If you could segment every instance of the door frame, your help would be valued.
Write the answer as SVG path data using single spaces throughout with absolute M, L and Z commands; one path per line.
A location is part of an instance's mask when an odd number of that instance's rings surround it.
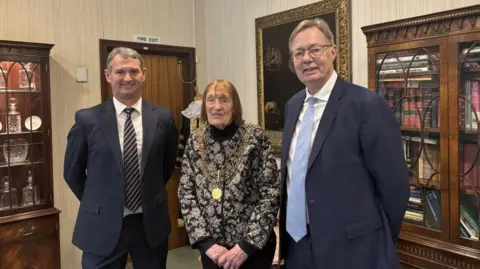
M 196 84 L 196 65 L 195 48 L 191 47 L 185 47 L 166 45 L 153 44 L 114 40 L 100 39 L 99 45 L 101 88 L 101 99 L 104 103 L 109 97 L 109 88 L 108 83 L 105 78 L 104 71 L 106 68 L 106 59 L 109 53 L 116 47 L 129 47 L 141 54 L 145 54 L 167 56 L 174 56 L 187 64 L 182 64 L 182 79 L 188 82 L 195 80 L 193 83 L 183 83 L 183 98 L 184 108 L 186 108 L 193 100 L 195 93 L 194 88 Z

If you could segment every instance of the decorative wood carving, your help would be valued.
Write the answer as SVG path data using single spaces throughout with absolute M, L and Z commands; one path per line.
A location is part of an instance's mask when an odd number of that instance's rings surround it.
M 416 243 L 408 241 L 401 238 L 396 242 L 396 247 L 399 254 L 400 260 L 403 263 L 412 266 L 415 264 L 410 264 L 408 260 L 419 259 L 428 260 L 427 264 L 432 265 L 426 268 L 435 268 L 434 266 L 438 266 L 437 268 L 447 268 L 470 269 L 480 269 L 480 261 L 476 259 L 471 258 L 436 248 L 421 244 Z M 451 251 L 454 251 L 455 247 L 452 247 Z
M 422 16 L 412 19 L 407 19 L 401 20 L 369 26 L 362 27 L 363 32 L 366 34 L 368 46 L 410 41 L 461 33 L 467 31 L 480 31 L 480 7 L 468 8 L 459 9 L 454 11 L 447 11 L 430 15 Z M 397 40 L 397 33 L 394 31 L 399 31 L 403 32 L 403 40 Z

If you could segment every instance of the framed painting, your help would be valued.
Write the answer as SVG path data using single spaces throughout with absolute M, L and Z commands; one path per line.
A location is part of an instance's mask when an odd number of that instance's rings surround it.
M 338 74 L 347 81 L 351 81 L 350 66 L 350 0 L 325 0 L 319 2 L 255 19 L 256 37 L 257 90 L 259 124 L 265 129 L 277 156 L 280 155 L 284 121 L 284 108 L 287 101 L 297 92 L 304 89 L 304 85 L 299 81 L 295 73 L 291 71 L 289 65 L 291 60 L 288 42 L 290 35 L 300 21 L 307 19 L 321 18 L 327 22 L 334 35 L 335 43 L 337 50 L 337 57 L 334 64 Z

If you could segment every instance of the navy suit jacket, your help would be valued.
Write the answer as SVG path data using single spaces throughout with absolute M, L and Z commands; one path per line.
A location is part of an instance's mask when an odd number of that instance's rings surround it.
M 408 201 L 409 193 L 408 172 L 402 147 L 399 125 L 383 98 L 365 88 L 348 83 L 338 77 L 318 127 L 309 159 L 306 181 L 306 195 L 313 251 L 318 268 L 339 269 L 351 268 L 362 269 L 400 268 L 394 244 L 399 232 Z M 287 160 L 297 121 L 307 93 L 303 90 L 292 97 L 287 103 L 285 110 L 286 115 L 282 147 L 282 162 L 281 166 L 283 185 L 280 219 L 280 239 L 283 243 L 286 235 L 285 225 L 287 194 L 286 190 Z M 285 254 L 285 244 L 281 244 L 281 255 Z
M 116 113 L 112 97 L 106 102 L 90 108 L 77 111 L 75 115 L 75 122 L 68 135 L 64 166 L 64 178 L 74 194 L 81 201 L 73 235 L 73 243 L 83 251 L 99 255 L 107 255 L 112 252 L 118 241 L 121 231 L 124 212 L 125 184 L 121 151 L 117 126 Z M 165 187 L 173 172 L 177 151 L 177 143 L 178 133 L 171 112 L 154 105 L 146 101 L 142 101 L 142 112 L 143 138 L 140 175 L 141 181 L 141 193 L 144 231 L 150 247 L 155 248 L 167 239 L 171 229 L 169 219 L 167 203 L 167 195 Z

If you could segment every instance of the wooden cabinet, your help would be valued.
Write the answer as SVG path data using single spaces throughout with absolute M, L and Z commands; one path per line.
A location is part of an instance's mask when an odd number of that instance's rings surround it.
M 365 27 L 361 28 L 367 37 L 368 52 L 369 88 L 385 98 L 400 124 L 405 155 L 410 173 L 410 198 L 397 247 L 399 258 L 406 268 L 480 268 L 479 214 L 480 210 L 480 5 Z
M 53 197 L 51 133 L 51 114 L 49 72 L 49 54 L 53 45 L 10 41 L 0 41 L 0 264 L 0 268 L 19 269 L 29 268 L 44 269 L 60 268 L 58 218 L 59 211 L 53 207 Z
M 59 255 L 58 216 L 58 210 L 40 210 L 33 215 L 24 215 L 25 219 L 0 224 L 0 265 L 4 268 L 14 269 L 37 268 L 41 269 L 60 268 L 59 259 Z

